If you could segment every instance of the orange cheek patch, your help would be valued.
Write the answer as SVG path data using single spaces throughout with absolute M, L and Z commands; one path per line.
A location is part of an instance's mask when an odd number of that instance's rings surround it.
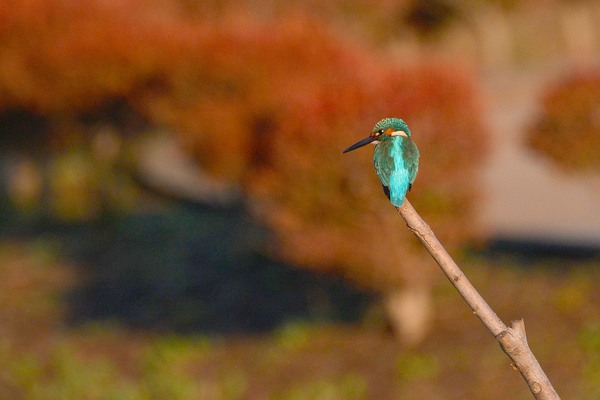
M 395 131 L 393 127 L 392 129 L 391 127 L 387 129 L 384 133 L 384 134 L 388 136 L 392 136 L 392 133 Z

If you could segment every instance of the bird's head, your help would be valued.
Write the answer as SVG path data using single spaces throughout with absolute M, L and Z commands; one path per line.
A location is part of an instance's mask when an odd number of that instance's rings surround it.
M 396 118 L 384 118 L 377 123 L 367 137 L 354 144 L 342 152 L 345 153 L 356 149 L 370 143 L 377 144 L 381 141 L 388 140 L 393 137 L 400 136 L 410 138 L 411 134 L 407 124 L 402 119 Z

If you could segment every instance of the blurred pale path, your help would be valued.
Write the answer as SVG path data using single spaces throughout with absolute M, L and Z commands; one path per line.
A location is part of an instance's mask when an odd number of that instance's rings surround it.
M 561 170 L 548 159 L 526 147 L 524 140 L 527 128 L 532 124 L 539 109 L 542 91 L 545 86 L 559 78 L 566 70 L 557 65 L 550 67 L 541 67 L 489 73 L 482 76 L 482 85 L 487 101 L 487 119 L 492 135 L 492 150 L 484 176 L 487 197 L 482 209 L 483 217 L 494 235 L 514 239 L 536 240 L 600 245 L 600 172 L 596 175 L 571 174 Z

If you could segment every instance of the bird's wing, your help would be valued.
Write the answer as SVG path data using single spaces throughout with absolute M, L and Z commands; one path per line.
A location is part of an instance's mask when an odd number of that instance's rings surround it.
M 394 161 L 391 155 L 388 143 L 382 142 L 376 146 L 374 156 L 374 164 L 376 172 L 383 186 L 389 188 L 390 182 L 390 176 L 393 170 L 394 166 Z
M 415 143 L 411 140 L 405 140 L 404 153 L 405 166 L 408 172 L 409 183 L 411 184 L 415 181 L 418 170 L 418 163 L 420 155 L 419 151 Z

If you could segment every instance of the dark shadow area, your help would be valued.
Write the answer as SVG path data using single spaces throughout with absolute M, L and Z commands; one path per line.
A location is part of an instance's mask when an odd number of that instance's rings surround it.
M 80 283 L 66 294 L 70 323 L 77 324 L 93 321 L 112 320 L 135 328 L 161 331 L 216 333 L 258 332 L 272 329 L 290 320 L 357 321 L 374 298 L 373 294 L 354 287 L 339 277 L 299 268 L 273 259 L 266 250 L 273 239 L 266 230 L 249 217 L 240 199 L 235 205 L 219 208 L 207 206 L 202 202 L 152 185 L 137 175 L 138 171 L 122 161 L 100 165 L 110 171 L 108 177 L 98 173 L 90 174 L 89 180 L 106 179 L 91 189 L 95 196 L 105 196 L 123 188 L 117 183 L 126 180 L 144 195 L 138 206 L 151 210 L 128 213 L 103 197 L 98 202 L 101 210 L 91 216 L 89 222 L 67 223 L 53 218 L 52 196 L 64 196 L 62 192 L 50 189 L 50 179 L 59 179 L 47 171 L 52 160 L 59 159 L 70 150 L 71 130 L 62 135 L 61 124 L 31 111 L 16 109 L 0 112 L 0 236 L 12 240 L 48 239 L 58 245 L 66 263 L 76 268 Z M 73 122 L 77 128 L 77 144 L 87 143 L 82 154 L 91 166 L 94 153 L 88 142 L 107 121 L 123 137 L 141 131 L 146 121 L 121 98 L 108 99 L 93 110 L 77 115 Z M 18 211 L 10 200 L 9 181 L 17 160 L 31 161 L 38 170 L 41 188 L 35 207 Z
M 562 263 L 593 261 L 600 259 L 600 245 L 591 243 L 569 242 L 546 239 L 541 238 L 537 239 L 518 239 L 503 237 L 495 237 L 488 242 L 483 252 L 484 256 L 492 258 L 507 256 L 514 258 L 517 262 L 523 265 L 536 264 L 546 261 L 551 261 L 553 265 L 557 263 Z
M 9 234 L 25 238 L 39 236 L 51 237 L 59 241 L 69 262 L 79 270 L 84 282 L 67 294 L 71 323 L 76 324 L 100 320 L 114 320 L 135 328 L 188 333 L 233 333 L 266 331 L 290 320 L 357 321 L 375 296 L 353 287 L 339 277 L 309 271 L 277 262 L 264 255 L 269 233 L 248 219 L 242 208 L 231 210 L 219 210 L 180 204 L 160 212 L 132 215 L 108 215 L 93 223 L 77 224 L 54 224 L 48 221 L 31 224 L 26 228 L 21 224 Z

